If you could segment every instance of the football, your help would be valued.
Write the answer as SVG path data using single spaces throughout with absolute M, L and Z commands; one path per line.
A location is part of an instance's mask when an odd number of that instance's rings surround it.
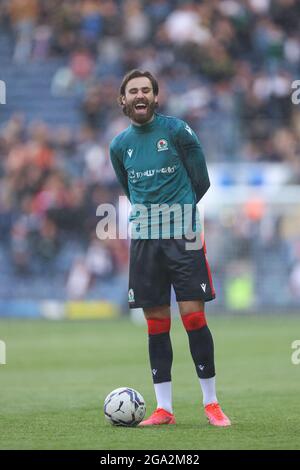
M 141 394 L 132 388 L 124 387 L 116 389 L 109 393 L 104 402 L 104 414 L 106 419 L 110 424 L 118 426 L 135 426 L 141 422 L 145 416 L 146 408 L 145 401 Z

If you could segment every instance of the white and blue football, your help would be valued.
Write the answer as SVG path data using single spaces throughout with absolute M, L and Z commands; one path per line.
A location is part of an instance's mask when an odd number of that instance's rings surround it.
M 135 426 L 143 420 L 146 412 L 146 407 L 144 399 L 140 393 L 133 389 L 128 387 L 122 387 L 114 390 L 106 397 L 104 404 L 104 414 L 106 419 L 110 424 L 118 426 Z

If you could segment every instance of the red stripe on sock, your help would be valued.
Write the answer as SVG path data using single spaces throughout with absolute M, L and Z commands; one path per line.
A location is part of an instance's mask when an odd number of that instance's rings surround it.
M 149 318 L 147 319 L 148 329 L 148 334 L 152 334 L 150 335 L 165 333 L 170 331 L 171 323 L 171 318 L 160 318 L 162 319 L 154 318 Z
M 202 328 L 207 325 L 205 314 L 205 313 L 201 311 L 199 312 L 194 312 L 184 315 L 181 316 L 184 327 L 185 327 L 186 331 L 190 331 Z

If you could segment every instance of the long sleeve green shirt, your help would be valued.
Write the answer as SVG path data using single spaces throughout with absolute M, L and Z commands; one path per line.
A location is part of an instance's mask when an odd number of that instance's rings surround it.
M 167 238 L 185 235 L 190 226 L 186 225 L 190 216 L 194 232 L 200 229 L 199 215 L 196 205 L 207 191 L 210 185 L 205 158 L 199 140 L 194 132 L 187 123 L 177 118 L 155 113 L 152 122 L 140 126 L 132 124 L 112 140 L 110 147 L 110 155 L 112 164 L 119 182 L 132 205 L 132 211 L 129 219 L 133 224 L 134 238 Z

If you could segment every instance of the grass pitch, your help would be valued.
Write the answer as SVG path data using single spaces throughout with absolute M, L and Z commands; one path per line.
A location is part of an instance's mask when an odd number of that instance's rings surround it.
M 173 372 L 174 409 L 178 424 L 170 427 L 140 428 L 121 428 L 111 426 L 105 422 L 102 408 L 104 399 L 112 389 L 122 386 L 130 386 L 141 392 L 147 403 L 147 415 L 154 410 L 155 403 L 148 358 L 146 328 L 132 324 L 127 320 L 80 322 L 65 322 L 0 320 L 0 338 L 7 343 L 7 365 L 0 365 L 0 449 L 120 449 L 166 450 L 235 449 L 300 449 L 300 399 L 300 365 L 293 365 L 291 343 L 300 337 L 300 318 L 287 316 L 221 317 L 209 315 L 209 324 L 214 336 L 216 358 L 218 399 L 233 422 L 232 428 L 217 429 L 208 425 L 203 413 L 200 388 L 189 352 L 186 334 L 179 320 L 173 320 L 172 333 L 174 355 Z

